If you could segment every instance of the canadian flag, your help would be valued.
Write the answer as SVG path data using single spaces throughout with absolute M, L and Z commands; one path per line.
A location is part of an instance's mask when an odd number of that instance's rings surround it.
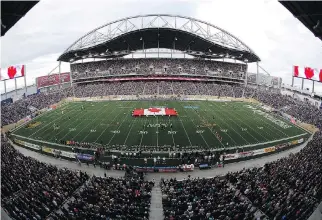
M 21 77 L 25 75 L 25 65 L 12 65 L 14 66 L 9 66 L 7 69 L 7 74 L 9 79 L 13 79 L 19 77 Z
M 177 114 L 176 110 L 172 108 L 165 108 L 151 107 L 147 109 L 135 109 L 132 114 L 132 116 L 160 116 L 164 115 L 169 116 L 176 116 Z
M 293 75 L 294 77 L 298 77 L 308 79 L 314 80 L 322 82 L 322 69 L 320 69 L 308 67 L 293 66 Z

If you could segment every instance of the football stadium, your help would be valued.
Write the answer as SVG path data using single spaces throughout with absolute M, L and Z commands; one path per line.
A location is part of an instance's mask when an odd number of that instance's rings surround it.
M 282 77 L 272 76 L 260 66 L 261 58 L 244 42 L 230 32 L 209 22 L 186 16 L 171 14 L 148 14 L 122 18 L 111 21 L 88 32 L 74 41 L 57 58 L 58 66 L 48 74 L 35 78 L 35 93 L 27 85 L 28 65 L 13 65 L 8 67 L 4 76 L 1 72 L 5 92 L 1 98 L 1 219 L 44 219 L 48 220 L 87 219 L 194 220 L 251 220 L 255 219 L 310 220 L 322 219 L 322 136 L 319 129 L 322 125 L 321 98 L 314 89 L 322 80 L 322 68 L 292 66 L 292 86 L 285 87 Z M 284 7 L 293 14 L 318 37 L 322 37 L 321 15 L 316 16 L 315 10 L 322 7 L 321 3 L 280 2 L 280 7 Z M 39 2 L 7 2 L 2 5 L 3 10 L 21 10 L 24 15 Z M 6 33 L 18 20 L 7 13 L 2 16 L 2 34 Z M 18 99 L 17 82 L 19 78 L 24 80 L 23 95 Z M 5 85 L 15 79 L 15 91 L 11 94 Z M 305 80 L 313 82 L 312 91 L 305 91 L 303 87 Z M 63 62 L 71 67 L 69 73 L 61 70 Z M 302 79 L 302 88 L 296 88 L 293 81 Z M 299 14 L 313 14 L 309 20 Z M 249 71 L 251 65 L 256 66 L 256 72 Z

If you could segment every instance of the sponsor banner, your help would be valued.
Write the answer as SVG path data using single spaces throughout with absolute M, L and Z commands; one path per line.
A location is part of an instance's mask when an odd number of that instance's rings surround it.
M 254 155 L 254 152 L 253 151 L 249 151 L 247 152 L 242 152 L 238 153 L 238 157 L 241 158 L 252 156 Z
M 265 152 L 265 150 L 263 149 L 256 149 L 258 150 L 253 150 L 253 155 L 258 155 L 266 153 Z
M 298 144 L 300 144 L 304 142 L 304 139 L 302 138 L 298 140 Z
M 166 173 L 170 173 L 177 172 L 177 168 L 175 167 L 160 167 L 162 168 L 157 168 L 159 172 Z
M 54 149 L 53 148 L 52 153 L 55 155 L 61 155 L 61 152 L 63 151 Z
M 59 84 L 59 81 L 61 81 L 61 83 L 66 83 L 70 82 L 70 74 L 69 72 L 67 73 L 55 74 L 44 76 L 38 77 L 36 80 L 38 89 L 44 87 L 51 86 Z
M 25 142 L 25 146 L 36 150 L 40 150 L 42 148 L 38 145 Z
M 85 160 L 89 161 L 94 160 L 94 156 L 89 154 L 77 154 L 77 158 L 81 160 Z
M 44 147 L 42 149 L 43 153 L 44 152 L 52 154 L 53 153 L 53 149 L 52 148 Z
M 265 153 L 274 152 L 276 148 L 275 147 L 275 146 L 272 147 L 264 148 L 264 151 Z
M 136 171 L 139 172 L 155 172 L 155 170 L 158 170 L 158 172 L 165 172 L 169 173 L 172 172 L 177 172 L 178 170 L 178 168 L 173 166 L 171 167 L 135 167 Z
M 61 156 L 71 158 L 75 158 L 76 154 L 76 153 L 71 152 L 61 151 Z
M 38 145 L 29 143 L 28 143 L 24 141 L 16 139 L 14 139 L 14 142 L 21 145 L 32 149 L 39 150 L 42 148 Z
M 29 115 L 27 116 L 23 119 L 25 123 L 26 122 L 27 122 L 31 120 L 33 118 Z
M 298 144 L 298 140 L 296 140 L 289 142 L 292 144 L 290 145 L 294 145 Z
M 139 172 L 154 172 L 154 168 L 152 167 L 136 167 L 136 171 Z
M 14 142 L 21 145 L 25 146 L 25 142 L 21 140 L 17 139 L 14 139 Z
M 277 145 L 275 146 L 276 150 L 282 149 L 291 145 L 288 143 L 284 144 Z
M 225 156 L 225 160 L 230 160 L 237 159 L 238 158 L 238 154 L 228 154 L 224 155 Z M 221 159 L 223 156 L 223 155 L 221 155 Z
M 184 171 L 193 171 L 194 169 L 194 165 L 193 164 L 189 165 L 186 164 L 182 165 L 183 172 Z
M 209 168 L 210 167 L 209 164 L 201 164 L 200 163 L 199 168 Z

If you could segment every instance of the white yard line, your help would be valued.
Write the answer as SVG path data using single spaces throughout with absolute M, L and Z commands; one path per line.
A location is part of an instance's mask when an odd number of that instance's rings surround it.
M 137 117 L 135 117 L 135 120 L 132 120 L 131 126 L 129 130 L 126 138 L 123 144 L 124 145 L 126 145 L 127 140 L 133 127 L 133 126 L 135 123 L 137 119 Z
M 107 145 L 109 145 L 111 141 L 112 141 L 116 134 L 117 133 L 114 133 Z M 123 121 L 122 122 L 118 127 L 118 130 L 124 122 L 127 117 L 124 117 Z M 115 117 L 116 118 L 119 116 Z M 133 106 L 134 106 L 134 105 L 133 104 Z
M 263 137 L 265 140 L 269 140 L 268 139 L 264 137 L 260 134 L 256 132 L 256 131 L 246 124 L 242 122 L 239 118 L 234 117 L 236 119 L 240 121 L 242 123 L 248 127 L 256 133 Z M 249 132 L 246 130 L 246 134 L 247 133 L 251 136 L 258 142 L 260 141 Z M 235 124 L 242 129 L 242 128 L 239 124 L 234 121 L 236 120 L 233 120 L 234 124 Z M 229 115 L 233 115 L 231 117 L 233 117 L 233 116 L 235 114 L 231 114 Z M 218 105 L 220 107 L 217 107 L 221 109 L 220 105 Z M 230 114 L 228 113 L 227 111 L 227 114 Z
M 158 140 L 159 134 L 158 128 L 158 124 L 156 127 L 157 129 L 156 134 L 157 132 L 157 148 L 158 146 L 158 142 L 159 144 Z M 158 115 L 157 117 L 157 125 L 158 123 Z
M 109 126 L 110 122 L 106 127 L 102 133 L 101 131 L 101 133 L 94 142 L 98 142 L 97 141 L 106 130 Z M 82 142 L 90 135 L 90 131 L 81 141 Z M 108 110 L 109 104 L 112 102 L 108 102 L 107 106 L 104 105 L 104 108 L 105 106 Z M 110 112 L 113 113 L 114 113 L 115 110 L 119 108 L 115 108 Z M 93 128 L 95 129 L 100 125 L 98 122 L 97 125 Z M 112 122 L 114 122 L 114 121 L 117 117 L 116 116 Z M 95 122 L 93 119 L 92 122 Z M 120 114 L 119 112 L 118 116 Z
M 209 127 L 207 127 L 209 131 L 213 134 L 220 144 L 224 147 L 224 145 L 214 133 Z M 202 121 L 203 118 L 194 111 L 196 110 L 192 110 Z M 193 101 L 193 103 L 195 107 L 197 103 L 194 103 Z
M 270 123 L 265 121 L 261 115 L 254 113 L 257 115 L 254 117 L 256 121 L 260 120 L 262 122 L 266 124 L 270 127 L 271 127 L 275 130 L 277 130 L 277 131 L 282 133 L 286 136 L 289 137 L 289 135 L 287 135 L 287 134 L 283 132 L 284 131 L 278 128 L 280 127 L 276 126 L 275 125 L 275 124 L 270 121 Z M 277 133 L 272 130 L 273 129 L 268 128 L 268 130 L 269 130 L 273 133 Z M 269 120 L 265 118 L 268 122 Z M 253 117 L 248 117 L 251 118 L 253 119 Z M 273 117 L 275 118 L 274 115 Z
M 102 133 L 101 131 L 101 133 L 94 142 L 98 141 L 98 140 L 105 132 L 109 127 L 108 125 L 103 131 Z M 111 121 L 114 122 L 122 112 L 120 110 L 120 113 Z M 114 113 L 115 109 L 117 109 L 116 107 L 113 111 Z
M 171 133 L 174 146 L 175 147 L 176 146 L 173 133 L 172 131 L 173 131 L 172 127 L 174 126 L 171 126 Z M 170 117 L 168 117 L 168 124 L 170 124 Z M 171 122 L 171 124 L 172 124 L 172 123 Z
M 73 139 L 77 139 L 76 138 L 84 129 L 88 127 L 91 123 L 89 123 L 81 129 L 73 138 Z M 102 106 L 102 107 L 97 109 L 95 112 L 96 113 L 98 112 L 106 106 Z M 97 117 L 98 119 L 98 116 L 101 114 L 96 114 L 96 117 L 92 120 L 94 121 Z M 67 134 L 71 133 L 69 131 L 62 139 L 67 136 Z
M 239 117 L 238 117 L 237 117 L 239 121 L 240 121 L 244 124 L 248 126 L 250 128 L 256 133 L 263 137 L 264 139 L 268 140 L 270 139 L 268 139 L 261 134 L 259 133 L 250 126 L 239 119 Z M 265 132 L 267 136 L 268 134 L 269 138 L 271 135 L 267 133 L 267 132 L 263 130 L 264 134 Z M 236 111 L 236 115 L 237 115 L 240 116 L 239 115 Z M 257 113 L 255 113 L 253 114 L 257 115 Z M 256 123 L 257 125 L 257 120 Z
M 187 133 L 187 132 L 181 119 L 180 116 L 176 116 L 179 117 L 180 120 L 183 128 L 185 132 L 187 138 L 189 142 L 191 147 L 192 147 L 192 144 L 188 134 Z
M 238 143 L 236 142 L 235 141 L 228 133 L 224 133 L 225 135 L 229 137 L 232 141 L 233 142 L 236 144 Z M 211 109 L 209 110 L 211 110 L 210 113 L 211 111 L 212 113 L 212 109 L 208 106 L 206 106 L 207 110 Z M 223 129 L 222 128 L 219 124 L 215 124 L 218 125 L 219 129 Z M 218 115 L 216 115 L 211 113 L 211 115 L 214 117 Z M 220 119 L 218 120 L 222 121 L 222 119 L 216 117 L 216 119 Z M 229 125 L 228 128 L 230 128 Z M 214 134 L 213 131 L 212 133 Z
M 82 119 L 80 123 L 77 123 L 77 121 L 79 117 L 78 115 L 86 115 L 87 112 L 86 111 L 78 110 L 77 109 L 78 114 L 77 115 L 77 119 L 74 119 L 72 123 L 70 124 L 68 124 L 68 121 L 70 120 L 66 120 L 65 123 L 60 124 L 59 126 L 63 126 L 65 124 L 69 125 L 69 127 L 73 127 L 76 128 L 82 123 L 83 123 L 84 120 L 88 120 L 86 119 Z M 61 132 L 65 132 L 65 130 L 60 130 L 56 135 L 58 136 Z M 60 139 L 62 139 L 70 133 L 70 131 L 68 131 L 63 138 Z M 72 116 L 75 117 L 75 115 Z M 74 125 L 75 124 L 77 125 Z
M 141 147 L 142 142 L 144 135 L 143 133 L 142 133 L 140 142 L 139 147 Z M 144 131 L 145 131 L 147 119 L 147 116 L 144 123 Z
M 70 115 L 71 112 L 74 111 L 73 106 L 72 110 L 71 110 L 66 114 L 68 115 L 63 115 L 63 114 L 59 117 L 56 118 L 58 119 L 53 120 L 45 125 L 45 126 L 40 129 L 39 129 L 32 134 L 28 136 L 30 138 L 34 135 L 40 131 L 46 131 L 49 129 L 45 129 L 43 128 L 47 127 L 52 124 L 58 120 L 59 120 L 63 117 L 69 115 Z M 60 114 L 58 113 L 59 109 L 57 109 L 57 114 Z
M 209 149 L 209 145 L 203 136 L 202 133 L 199 133 L 199 134 L 202 138 Z M 190 121 L 194 124 L 195 128 L 198 129 L 193 120 L 189 117 Z M 182 108 L 183 108 L 187 115 L 187 112 L 181 102 L 180 104 Z M 223 147 L 223 145 L 219 140 L 219 142 Z

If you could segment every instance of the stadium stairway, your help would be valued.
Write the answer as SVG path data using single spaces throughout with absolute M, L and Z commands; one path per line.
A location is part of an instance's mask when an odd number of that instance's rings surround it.
M 160 220 L 164 218 L 163 215 L 162 195 L 161 189 L 157 183 L 156 183 L 152 190 L 151 195 L 151 201 L 149 219 L 152 220 Z

